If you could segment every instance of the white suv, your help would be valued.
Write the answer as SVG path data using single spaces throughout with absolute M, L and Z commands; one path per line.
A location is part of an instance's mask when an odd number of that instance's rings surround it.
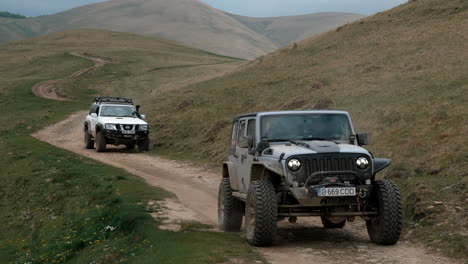
M 139 106 L 134 106 L 132 99 L 120 97 L 96 97 L 92 104 L 84 124 L 84 143 L 86 148 L 90 149 L 94 148 L 94 143 L 96 140 L 96 148 L 97 152 L 106 152 L 106 144 L 112 144 L 116 146 L 123 144 L 129 149 L 133 149 L 137 145 L 140 151 L 149 151 L 149 128 L 147 122 L 144 121 L 145 117 L 139 113 Z

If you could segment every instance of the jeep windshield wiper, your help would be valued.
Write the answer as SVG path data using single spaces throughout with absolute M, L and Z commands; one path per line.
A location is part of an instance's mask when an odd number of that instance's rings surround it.
M 329 141 L 333 142 L 337 144 L 339 144 L 341 143 L 335 140 L 329 139 L 317 137 L 308 137 L 306 138 L 301 138 L 301 140 L 311 141 L 315 140 L 320 141 Z
M 267 141 L 272 142 L 279 142 L 283 141 L 291 143 L 295 145 L 300 146 L 309 147 L 309 145 L 305 143 L 296 141 L 295 140 L 287 139 L 271 139 Z

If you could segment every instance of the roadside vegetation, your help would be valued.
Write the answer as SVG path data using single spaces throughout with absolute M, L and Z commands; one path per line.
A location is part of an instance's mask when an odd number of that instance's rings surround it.
M 88 81 L 88 85 L 74 87 L 77 97 L 64 102 L 36 98 L 31 91 L 31 86 L 38 81 L 62 78 L 78 70 L 93 65 L 89 60 L 69 55 L 71 51 L 94 52 L 103 56 L 110 56 L 100 51 L 105 50 L 116 55 L 115 67 L 126 68 L 126 59 L 143 61 L 152 67 L 168 67 L 176 64 L 232 62 L 232 60 L 156 39 L 119 35 L 109 38 L 110 32 L 82 31 L 68 36 L 86 36 L 87 46 L 75 39 L 67 45 L 61 45 L 55 36 L 52 41 L 38 39 L 0 45 L 0 58 L 4 63 L 0 64 L 0 107 L 2 111 L 0 133 L 0 175 L 2 182 L 0 189 L 0 263 L 212 263 L 229 263 L 233 258 L 240 263 L 264 262 L 238 235 L 205 231 L 206 225 L 191 222 L 183 223 L 180 233 L 158 229 L 159 221 L 152 218 L 146 211 L 147 201 L 157 201 L 175 196 L 160 188 L 151 187 L 139 178 L 126 172 L 52 146 L 31 137 L 31 133 L 47 125 L 55 123 L 74 112 L 88 108 L 95 93 L 92 89 L 93 77 Z M 110 39 L 120 43 L 119 47 L 101 43 Z M 153 52 L 146 52 L 137 45 L 142 43 L 143 48 L 154 48 Z M 133 48 L 126 46 L 129 39 L 134 39 Z M 82 47 L 97 47 L 101 49 L 86 50 Z M 75 81 L 70 78 L 64 87 Z M 161 58 L 162 54 L 167 54 L 168 58 Z M 112 71 L 112 67 L 102 72 Z M 143 71 L 150 68 L 137 69 Z

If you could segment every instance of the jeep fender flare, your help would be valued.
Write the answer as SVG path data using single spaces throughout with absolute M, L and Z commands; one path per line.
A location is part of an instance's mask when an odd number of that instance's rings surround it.
M 390 159 L 382 158 L 374 158 L 373 161 L 374 168 L 373 173 L 373 175 L 387 167 L 391 164 L 391 160 Z
M 254 181 L 263 180 L 267 180 L 271 182 L 276 189 L 281 183 L 283 177 L 278 173 L 274 171 L 263 163 L 256 162 L 252 165 L 251 169 L 250 182 L 251 183 Z
M 232 190 L 239 190 L 239 183 L 237 177 L 229 177 L 232 175 L 236 175 L 235 171 L 235 167 L 233 163 L 229 161 L 224 161 L 223 164 L 222 177 L 225 178 L 229 178 Z

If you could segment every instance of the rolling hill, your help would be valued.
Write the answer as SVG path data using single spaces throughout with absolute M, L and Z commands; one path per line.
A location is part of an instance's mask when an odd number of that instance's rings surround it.
M 312 14 L 293 16 L 269 17 L 260 18 L 241 16 L 229 14 L 234 18 L 254 31 L 270 39 L 278 48 L 304 39 L 312 36 L 335 28 L 345 24 L 359 19 L 364 16 L 351 13 L 314 13 Z
M 53 15 L 24 19 L 11 19 L 0 21 L 0 42 L 15 40 L 72 29 L 100 29 L 160 37 L 219 54 L 246 59 L 252 59 L 270 52 L 282 45 L 290 43 L 305 35 L 324 31 L 360 17 L 359 15 L 342 14 L 342 17 L 339 13 L 326 15 L 322 14 L 295 17 L 273 18 L 267 18 L 269 26 L 261 30 L 258 25 L 264 23 L 265 19 L 257 20 L 252 18 L 233 16 L 211 7 L 199 1 L 191 0 L 113 0 L 80 7 Z M 271 40 L 268 35 L 272 36 Z

